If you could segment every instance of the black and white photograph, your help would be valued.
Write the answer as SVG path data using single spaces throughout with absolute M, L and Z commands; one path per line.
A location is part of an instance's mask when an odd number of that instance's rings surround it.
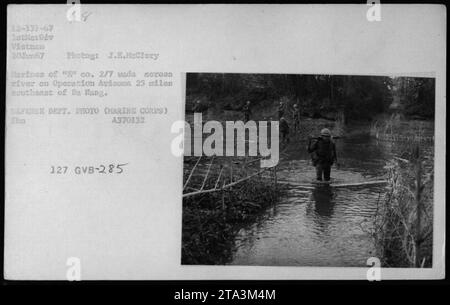
M 337 285 L 355 281 L 367 285 L 411 280 L 437 283 L 446 278 L 446 93 L 447 7 L 441 4 L 390 4 L 378 1 L 344 4 L 223 3 L 219 4 L 92 3 L 77 1 L 48 4 L 20 4 L 5 1 L 5 106 L 3 278 L 4 285 L 39 284 L 49 282 L 84 282 L 95 285 L 129 281 L 155 287 L 148 301 L 159 295 L 176 304 L 197 304 L 260 301 L 287 303 L 287 294 L 306 300 L 298 286 L 308 282 Z M 295 284 L 293 290 L 281 286 Z
M 434 77 L 339 75 L 194 73 L 186 75 L 186 122 L 190 132 L 185 134 L 182 230 L 182 264 L 193 265 L 319 266 L 340 267 L 364 267 L 369 259 L 378 259 L 383 267 L 432 267 L 433 247 L 433 210 L 435 83 Z M 261 160 L 276 159 L 270 166 L 260 166 Z M 192 153 L 198 143 L 204 151 Z M 279 155 L 275 158 L 267 154 L 266 150 Z M 259 145 L 263 140 L 267 145 Z

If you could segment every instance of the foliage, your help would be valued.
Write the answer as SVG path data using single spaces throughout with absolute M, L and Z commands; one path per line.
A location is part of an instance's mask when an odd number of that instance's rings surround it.
M 250 180 L 238 185 L 231 190 L 223 194 L 223 201 L 221 192 L 205 194 L 198 197 L 186 198 L 183 201 L 183 213 L 182 252 L 182 264 L 227 264 L 231 259 L 234 248 L 234 237 L 237 233 L 240 227 L 251 221 L 266 207 L 275 203 L 277 196 L 277 192 L 272 183 L 261 179 L 257 184 Z
M 433 119 L 435 112 L 435 78 L 423 78 L 399 77 L 394 79 L 395 88 L 394 95 L 399 97 L 398 98 L 399 103 L 403 109 L 404 114 L 410 116 L 415 116 L 421 118 Z
M 253 105 L 261 107 L 269 105 L 275 106 L 280 99 L 287 98 L 293 103 L 299 103 L 304 115 L 312 117 L 323 117 L 328 113 L 344 113 L 346 120 L 369 120 L 379 113 L 388 112 L 395 98 L 401 105 L 400 109 L 405 115 L 432 118 L 434 114 L 434 79 L 428 78 L 414 78 L 378 76 L 319 75 L 273 74 L 244 74 L 222 73 L 188 73 L 187 78 L 187 110 L 194 100 L 201 100 L 208 107 L 217 107 L 228 110 L 240 110 L 248 99 Z
M 388 163 L 387 167 L 389 183 L 389 188 L 384 202 L 378 205 L 378 212 L 376 216 L 373 234 L 376 240 L 379 256 L 383 258 L 383 265 L 387 267 L 432 267 L 433 199 L 433 177 L 432 173 L 423 174 L 423 163 L 418 154 L 418 146 L 403 153 L 403 158 L 398 158 Z

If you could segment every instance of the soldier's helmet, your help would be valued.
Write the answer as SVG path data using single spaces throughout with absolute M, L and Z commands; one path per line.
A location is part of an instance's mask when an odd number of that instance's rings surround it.
M 331 133 L 329 129 L 325 128 L 321 130 L 321 136 L 323 136 L 330 137 L 331 135 Z

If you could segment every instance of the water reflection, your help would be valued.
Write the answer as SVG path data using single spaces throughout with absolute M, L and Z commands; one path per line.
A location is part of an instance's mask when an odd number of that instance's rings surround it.
M 337 187 L 321 185 L 305 189 L 301 185 L 314 186 L 312 182 L 315 178 L 315 172 L 304 147 L 303 143 L 292 143 L 279 167 L 279 181 L 289 182 L 289 188 L 278 204 L 270 208 L 254 223 L 241 230 L 235 240 L 235 250 L 231 264 L 239 265 L 294 266 L 340 266 L 365 267 L 367 259 L 375 253 L 374 241 L 368 232 L 377 208 L 377 203 L 386 191 L 383 185 L 351 187 Z M 405 147 L 387 142 L 381 142 L 369 137 L 364 137 L 342 139 L 337 142 L 338 160 L 341 164 L 340 168 L 333 167 L 331 175 L 333 183 L 338 184 L 384 179 L 386 161 L 405 150 Z M 433 165 L 433 146 L 424 148 L 425 157 L 430 154 L 431 166 Z
M 332 218 L 335 203 L 334 198 L 334 194 L 332 188 L 328 186 L 321 186 L 317 187 L 313 190 L 311 195 L 312 203 L 314 206 L 314 217 L 312 217 L 313 221 L 317 226 L 321 232 L 325 232 L 327 229 Z

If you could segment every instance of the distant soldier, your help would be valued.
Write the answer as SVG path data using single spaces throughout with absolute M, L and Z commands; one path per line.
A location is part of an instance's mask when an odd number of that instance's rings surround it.
M 202 101 L 198 100 L 194 103 L 193 110 L 194 113 L 198 112 L 202 112 L 201 102 Z
M 279 121 L 279 128 L 281 135 L 281 139 L 282 137 L 281 143 L 289 143 L 289 125 L 285 118 L 283 117 L 281 117 Z
M 316 177 L 318 181 L 322 181 L 322 179 L 329 182 L 330 178 L 331 166 L 337 162 L 337 158 L 335 144 L 331 139 L 331 133 L 329 129 L 325 128 L 321 130 L 321 134 L 319 138 L 312 144 L 311 143 L 312 137 L 309 138 L 308 149 L 308 153 L 310 153 L 312 158 L 313 164 L 316 168 Z
M 251 111 L 250 106 L 250 101 L 247 101 L 243 108 L 244 116 L 244 121 L 247 122 L 250 120 Z
M 298 131 L 300 127 L 300 109 L 297 104 L 294 104 L 293 109 L 293 113 L 294 131 Z
M 285 106 L 283 102 L 279 102 L 278 109 L 278 118 L 281 120 L 282 117 L 284 116 Z

